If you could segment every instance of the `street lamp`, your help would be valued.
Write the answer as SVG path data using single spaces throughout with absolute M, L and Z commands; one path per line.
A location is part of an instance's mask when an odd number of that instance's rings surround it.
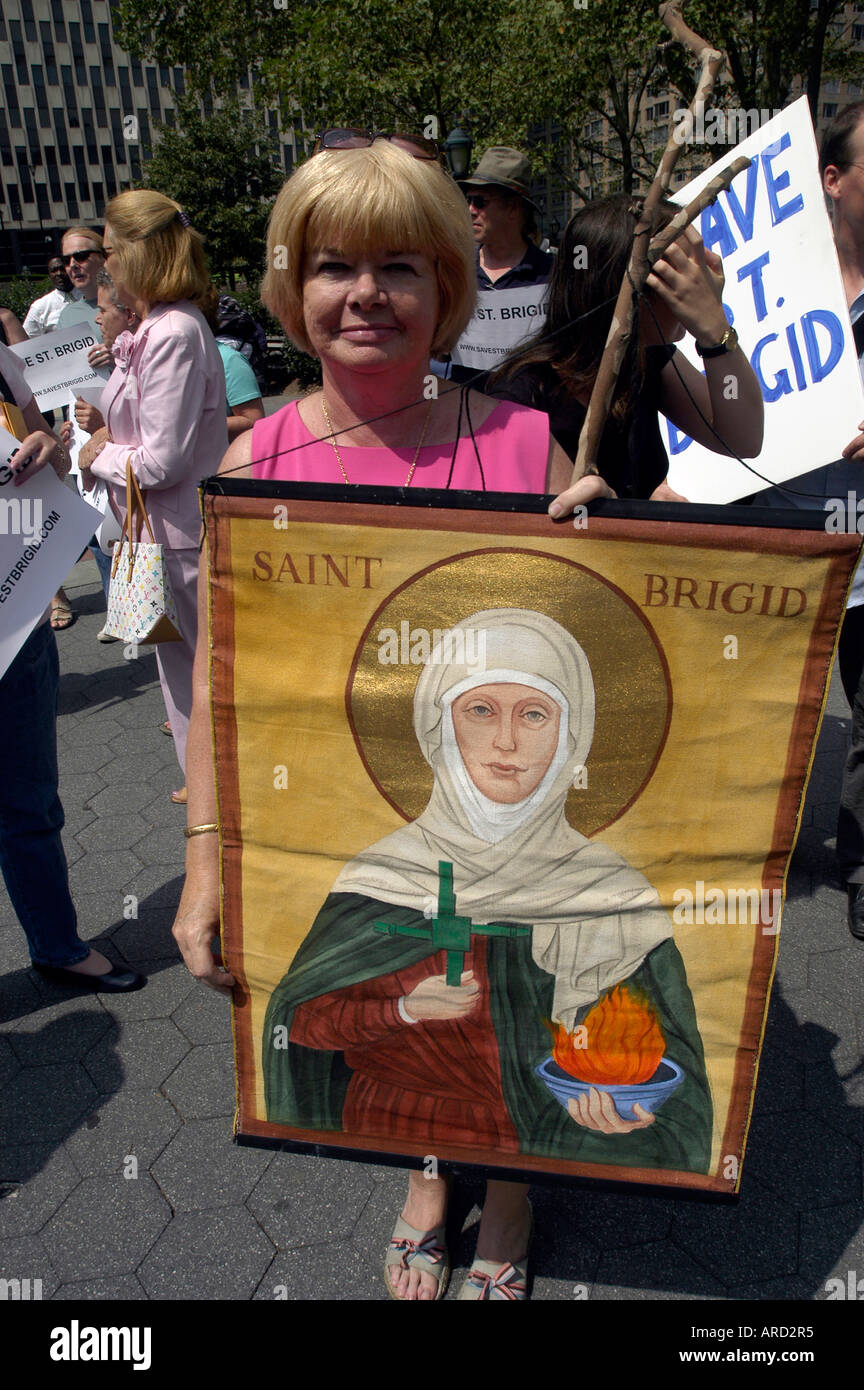
M 444 144 L 444 151 L 453 177 L 457 180 L 465 178 L 469 170 L 473 145 L 473 139 L 457 126 L 448 135 Z

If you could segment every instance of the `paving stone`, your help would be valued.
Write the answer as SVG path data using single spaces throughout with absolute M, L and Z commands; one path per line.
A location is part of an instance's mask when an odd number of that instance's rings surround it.
M 0 1084 L 5 1084 L 18 1069 L 20 1064 L 10 1043 L 5 1036 L 0 1036 Z
M 52 1301 L 72 1301 L 79 1302 L 102 1301 L 146 1301 L 148 1296 L 134 1274 L 121 1277 L 86 1282 L 68 1282 L 63 1284 L 51 1295 Z
M 97 1093 L 96 1088 L 81 1064 L 66 1064 L 21 1068 L 0 1094 L 0 1133 L 13 1136 L 22 1143 L 62 1140 L 90 1110 Z
M 374 1268 L 363 1254 L 349 1241 L 333 1241 L 288 1251 L 282 1251 L 273 1261 L 254 1296 L 257 1301 L 272 1301 L 280 1297 L 292 1301 L 364 1301 L 389 1300 L 384 1282 L 382 1253 L 379 1270 Z
M 728 1295 L 725 1287 L 705 1269 L 667 1240 L 640 1245 L 638 1252 L 638 1263 L 634 1263 L 632 1252 L 624 1249 L 602 1253 L 590 1296 L 591 1301 L 672 1300 L 724 1299 Z M 550 1291 L 543 1289 L 544 1296 L 549 1297 Z M 540 1291 L 535 1286 L 535 1296 Z
M 373 1182 L 365 1165 L 334 1159 L 315 1159 L 291 1155 L 295 1162 L 272 1164 L 247 1201 L 247 1205 L 276 1245 L 283 1248 L 349 1238 L 372 1192 Z
M 852 1107 L 861 1107 L 864 1103 L 864 1070 L 859 1066 L 848 1071 L 839 1071 L 832 1063 L 823 1063 L 819 1065 L 805 1068 L 805 1103 L 808 1108 L 821 1109 L 827 1106 L 833 1108 L 845 1102 Z
M 185 1120 L 222 1116 L 233 1116 L 235 1108 L 235 1083 L 233 1042 L 197 1045 L 164 1082 L 162 1089 Z
M 174 867 L 184 864 L 184 855 L 182 829 L 175 824 L 151 830 L 135 844 L 134 851 L 143 864 L 148 865 L 156 864 Z
M 225 1209 L 178 1213 L 136 1272 L 150 1299 L 164 1300 L 250 1300 L 273 1260 L 274 1248 L 247 1210 L 241 1206 L 232 1206 Z
M 692 1201 L 679 1203 L 673 1219 L 672 1235 L 675 1246 L 682 1249 L 714 1278 L 726 1286 L 798 1273 L 797 1224 L 790 1209 L 756 1183 L 746 1171 L 741 1195 L 734 1204 L 697 1203 Z
M 151 1169 L 153 1176 L 176 1211 L 197 1211 L 245 1201 L 272 1160 L 273 1154 L 271 1150 L 234 1145 L 232 1138 L 232 1124 L 227 1116 L 186 1121 Z
M 677 1205 L 673 1200 L 662 1197 L 643 1197 L 635 1190 L 632 1196 L 592 1191 L 572 1192 L 565 1189 L 559 1194 L 552 1188 L 536 1190 L 532 1198 L 535 1209 L 535 1226 L 539 1228 L 542 1220 L 549 1229 L 577 1230 L 589 1237 L 603 1250 L 661 1240 L 669 1234 Z
M 182 891 L 184 874 L 180 872 L 173 873 L 162 866 L 151 865 L 141 871 L 128 886 L 127 891 L 136 895 L 139 902 L 139 920 L 143 920 L 146 912 L 162 909 L 176 911 Z M 184 821 L 178 819 L 178 825 L 182 827 Z M 173 808 L 179 812 L 184 808 Z M 182 839 L 182 828 L 179 837 Z
M 785 1042 L 796 1057 L 810 1066 L 826 1062 L 842 1067 L 856 1064 L 858 1057 L 856 1019 L 851 1013 L 813 989 L 801 990 L 784 990 L 783 1001 L 790 1010 L 798 1026 L 785 1031 Z
M 139 1172 L 138 1179 L 124 1179 L 120 1173 L 84 1179 L 66 1200 L 44 1228 L 43 1235 L 61 1282 L 97 1279 L 134 1272 L 172 1217 L 170 1207 L 148 1174 Z
M 819 953 L 810 962 L 810 986 L 829 999 L 835 1000 L 843 1009 L 853 1013 L 864 1013 L 864 950 L 858 942 L 854 942 L 843 923 L 846 941 L 841 949 Z
M 132 880 L 139 871 L 140 862 L 131 850 L 124 850 L 116 853 L 99 853 L 91 852 L 86 855 L 86 861 L 70 868 L 69 880 L 73 901 L 79 891 L 86 892 L 94 882 L 113 882 L 121 889 Z
M 818 1114 L 811 1112 L 755 1116 L 750 1127 L 745 1165 L 748 1173 L 788 1203 L 802 1209 L 830 1206 L 859 1199 L 861 1194 L 861 1152 L 858 1146 L 824 1124 Z
M 817 1288 L 816 1297 L 825 1297 L 825 1282 L 830 1278 L 838 1277 L 846 1281 L 850 1271 L 854 1271 L 857 1279 L 864 1278 L 864 1229 L 860 1202 L 824 1210 L 802 1213 L 800 1228 L 800 1275 L 812 1281 Z
M 37 1233 L 81 1180 L 78 1172 L 63 1151 L 56 1151 L 48 1144 L 9 1144 L 0 1147 L 0 1188 L 7 1193 L 0 1202 L 0 1240 Z
M 44 1007 L 38 1013 L 21 1016 L 8 1036 L 9 1042 L 21 1064 L 30 1067 L 81 1059 L 110 1028 L 111 1022 L 95 995 L 89 993 L 80 997 L 64 998 Z
M 85 1056 L 84 1064 L 95 1086 L 102 1092 L 115 1091 L 118 1085 L 118 1067 L 122 1083 L 129 1089 L 148 1091 L 159 1087 L 189 1049 L 189 1044 L 169 1018 L 122 1021 Z
M 90 799 L 90 808 L 101 817 L 105 817 L 109 822 L 112 817 L 140 812 L 155 800 L 151 784 L 140 781 L 124 784 L 112 783 Z
M 176 908 L 158 908 L 146 907 L 138 903 L 138 917 L 122 921 L 112 933 L 112 941 L 127 962 L 137 968 L 145 961 L 177 962 L 180 958 L 180 951 L 171 929 L 176 916 Z
M 81 1176 L 90 1177 L 102 1173 L 122 1174 L 128 1155 L 137 1158 L 139 1173 L 148 1170 L 170 1141 L 182 1122 L 168 1099 L 159 1092 L 128 1092 L 124 1090 L 98 1102 L 83 1123 L 67 1141 L 64 1147 Z
M 809 1301 L 820 1296 L 821 1292 L 805 1279 L 799 1276 L 789 1276 L 784 1278 L 749 1284 L 737 1284 L 730 1296 L 736 1300 L 747 1301 L 787 1301 L 794 1302 Z M 750 1319 L 750 1325 L 761 1327 L 766 1321 L 773 1322 L 778 1320 L 767 1313 L 763 1314 L 757 1311 L 756 1316 Z M 804 1325 L 807 1318 L 795 1319 L 796 1324 Z
M 112 755 L 109 749 L 100 746 L 97 741 L 91 739 L 86 744 L 75 747 L 67 747 L 65 741 L 62 750 L 62 765 L 66 774 L 83 774 L 96 773 L 112 761 Z
M 62 741 L 64 752 L 69 749 L 88 748 L 93 747 L 93 730 L 86 722 L 82 722 L 78 727 L 64 732 Z M 122 727 L 112 719 L 103 716 L 99 722 L 99 741 L 102 748 L 110 747 L 113 739 L 125 733 Z M 93 767 L 97 766 L 94 762 Z
M 60 1281 L 41 1236 L 32 1235 L 16 1239 L 0 1240 L 0 1279 L 21 1281 L 18 1290 L 20 1300 L 15 1300 L 13 1292 L 10 1301 L 42 1301 L 51 1298 Z
M 34 972 L 26 968 L 19 968 L 9 973 L 0 975 L 0 1030 L 7 1033 L 12 1023 L 23 1015 L 36 1011 L 41 1007 L 42 999 Z
M 146 959 L 133 961 L 134 968 L 146 977 L 144 988 L 131 993 L 111 996 L 111 1012 L 114 1017 L 122 1021 L 168 1018 L 177 1006 L 194 990 L 202 988 L 190 975 L 182 963 L 168 962 L 163 958 L 158 960 Z M 126 958 L 125 953 L 117 950 L 116 954 Z M 112 947 L 116 943 L 112 936 Z
M 192 1044 L 203 1044 L 231 1040 L 231 1017 L 228 1002 L 213 990 L 196 982 L 193 989 L 184 1001 L 172 1014 L 173 1021 Z
M 91 825 L 77 832 L 76 839 L 87 851 L 97 852 L 110 843 L 112 850 L 131 849 L 149 830 L 148 822 L 137 813 L 124 816 L 113 817 L 109 822 L 99 818 L 94 818 Z M 140 859 L 139 855 L 135 852 L 136 859 Z
M 770 1044 L 766 1035 L 766 1042 L 762 1050 L 755 1095 L 754 1116 L 801 1109 L 804 1105 L 804 1064 L 790 1055 L 785 1049 Z

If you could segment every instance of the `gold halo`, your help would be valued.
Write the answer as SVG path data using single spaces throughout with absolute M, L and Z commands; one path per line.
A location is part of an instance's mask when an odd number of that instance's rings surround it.
M 479 611 L 497 608 L 528 608 L 555 620 L 580 643 L 589 662 L 595 685 L 596 713 L 594 737 L 586 764 L 588 786 L 570 791 L 565 808 L 569 823 L 586 836 L 596 834 L 618 819 L 641 793 L 656 768 L 669 729 L 672 701 L 668 664 L 652 626 L 630 598 L 603 576 L 577 563 L 544 552 L 497 548 L 456 555 L 420 571 L 391 592 L 374 613 L 357 646 L 346 690 L 347 713 L 358 750 L 373 783 L 391 806 L 409 822 L 425 810 L 433 785 L 432 771 L 419 750 L 413 727 L 413 697 L 422 665 L 381 665 L 378 631 L 408 622 L 412 629 L 443 630 Z

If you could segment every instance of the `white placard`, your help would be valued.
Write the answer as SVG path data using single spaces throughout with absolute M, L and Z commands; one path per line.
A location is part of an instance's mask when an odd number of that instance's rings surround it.
M 93 368 L 87 360 L 88 351 L 100 342 L 97 332 L 89 323 L 83 322 L 10 347 L 19 358 L 21 367 L 28 385 L 33 392 L 40 410 L 46 410 L 66 403 L 70 391 L 106 382 L 112 371 L 108 367 Z
M 80 555 L 102 516 L 60 481 L 50 466 L 43 468 L 18 487 L 13 486 L 8 461 L 21 445 L 10 434 L 0 429 L 0 677 L 4 674 Z
M 539 330 L 545 320 L 548 283 L 509 289 L 478 291 L 476 310 L 451 354 L 452 361 L 468 368 L 479 370 L 491 370 L 499 366 L 507 355 Z
M 676 203 L 687 204 L 718 171 L 742 153 L 754 161 L 695 223 L 707 247 L 722 256 L 725 276 L 724 306 L 759 379 L 765 402 L 765 435 L 762 451 L 752 464 L 771 484 L 787 480 L 837 459 L 864 417 L 864 394 L 834 242 L 818 169 L 818 158 L 807 98 L 802 97 L 674 195 Z M 733 459 L 721 456 L 687 439 L 661 416 L 661 433 L 670 455 L 669 484 L 692 501 L 727 503 L 769 485 Z M 702 365 L 689 334 L 678 347 L 702 371 Z

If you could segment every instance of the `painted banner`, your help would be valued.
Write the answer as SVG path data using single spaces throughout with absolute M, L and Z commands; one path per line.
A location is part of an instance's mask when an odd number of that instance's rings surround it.
M 71 389 L 80 393 L 80 387 L 104 384 L 108 379 L 112 370 L 106 367 L 93 368 L 87 360 L 88 351 L 101 342 L 98 331 L 88 322 L 82 322 L 9 347 L 18 357 L 28 385 L 33 392 L 39 407 L 42 411 L 66 404 Z
M 778 939 L 782 896 L 858 537 L 750 524 L 752 509 L 681 507 L 666 513 L 688 521 L 630 520 L 622 503 L 590 516 L 584 530 L 555 525 L 525 498 L 503 499 L 500 510 L 470 510 L 444 493 L 413 494 L 399 506 L 364 501 L 369 489 L 301 488 L 220 478 L 205 485 L 204 509 L 210 577 L 211 680 L 223 876 L 223 954 L 234 976 L 239 1139 L 358 1155 L 478 1165 L 489 1172 L 586 1176 L 725 1192 L 737 1191 Z
M 8 462 L 21 445 L 13 436 L 0 429 L 0 677 L 6 671 L 80 555 L 102 516 L 62 483 L 50 467 L 45 467 L 18 487 L 13 487 Z
M 478 290 L 477 307 L 463 334 L 451 353 L 451 361 L 468 368 L 482 370 L 492 370 L 501 364 L 506 356 L 540 329 L 545 318 L 548 283 L 501 290 Z
M 673 195 L 683 206 L 740 153 L 753 161 L 696 221 L 706 246 L 722 257 L 725 276 L 724 307 L 760 382 L 765 405 L 765 435 L 761 455 L 752 461 L 754 472 L 689 440 L 661 416 L 661 431 L 670 456 L 670 486 L 695 502 L 729 502 L 837 460 L 864 417 L 864 395 L 847 307 L 818 168 L 818 157 L 807 98 L 801 97 L 703 173 Z M 700 371 L 704 370 L 688 334 L 679 348 Z

